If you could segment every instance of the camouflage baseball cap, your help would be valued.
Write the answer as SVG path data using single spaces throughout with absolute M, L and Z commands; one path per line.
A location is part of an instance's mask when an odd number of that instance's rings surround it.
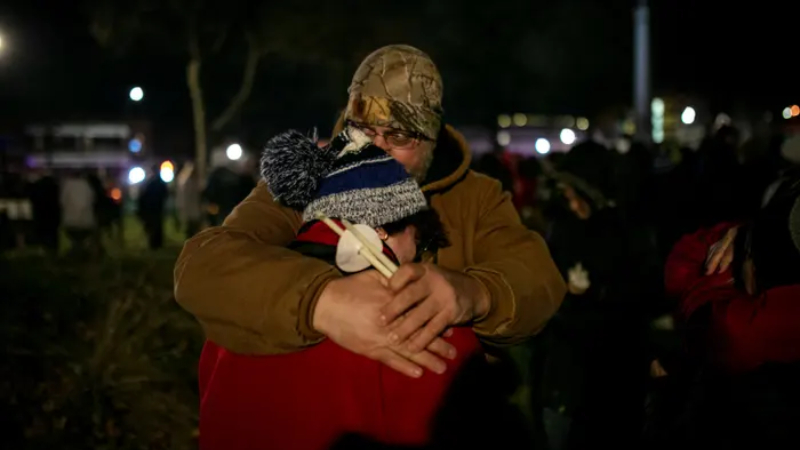
M 389 127 L 419 133 L 431 139 L 436 139 L 442 120 L 442 80 L 437 68 L 428 55 L 413 47 L 406 45 L 391 45 L 379 49 L 368 56 L 358 68 L 348 89 L 349 99 L 345 115 L 346 119 L 371 125 Z

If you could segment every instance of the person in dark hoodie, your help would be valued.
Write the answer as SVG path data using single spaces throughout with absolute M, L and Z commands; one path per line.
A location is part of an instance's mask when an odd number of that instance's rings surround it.
M 800 173 L 788 172 L 766 204 L 749 223 L 722 223 L 683 237 L 675 246 L 666 263 L 666 286 L 668 294 L 679 300 L 679 316 L 686 329 L 686 345 L 689 357 L 697 362 L 701 375 L 698 389 L 703 395 L 686 412 L 698 420 L 686 420 L 694 426 L 686 431 L 688 439 L 695 443 L 714 443 L 719 446 L 737 445 L 764 448 L 779 448 L 796 437 L 796 418 L 800 413 L 800 261 Z
M 643 405 L 645 396 L 649 362 L 645 341 L 650 312 L 657 303 L 661 287 L 660 269 L 654 244 L 625 219 L 615 202 L 615 154 L 595 142 L 584 142 L 574 147 L 549 174 L 561 207 L 556 209 L 548 241 L 555 261 L 568 283 L 568 293 L 560 310 L 534 345 L 534 372 L 541 382 L 541 389 L 532 402 L 541 406 L 546 435 L 551 448 L 585 448 L 605 445 L 633 449 L 641 433 L 644 416 Z
M 143 224 L 148 240 L 149 249 L 156 250 L 162 248 L 164 243 L 164 219 L 165 213 L 164 209 L 169 193 L 168 185 L 160 178 L 159 173 L 160 169 L 158 165 L 153 165 L 149 178 L 145 183 L 142 191 L 138 199 L 137 212 Z

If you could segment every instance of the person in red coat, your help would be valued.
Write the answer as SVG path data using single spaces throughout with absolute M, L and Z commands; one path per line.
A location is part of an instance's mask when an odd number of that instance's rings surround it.
M 789 176 L 751 223 L 745 224 L 722 224 L 682 238 L 674 248 L 666 263 L 666 289 L 679 300 L 679 316 L 686 329 L 687 366 L 692 382 L 684 387 L 686 405 L 677 430 L 671 430 L 670 435 L 687 442 L 669 447 L 706 447 L 781 448 L 796 437 L 796 418 L 800 413 L 800 278 L 800 177 Z
M 450 329 L 443 338 L 457 350 L 441 374 L 426 372 L 416 379 L 408 377 L 379 362 L 351 352 L 329 340 L 297 352 L 281 355 L 259 356 L 236 354 L 210 341 L 206 342 L 199 363 L 200 396 L 200 448 L 204 450 L 291 449 L 320 450 L 329 448 L 345 435 L 356 434 L 378 443 L 422 446 L 430 442 L 436 417 L 460 369 L 473 357 L 481 353 L 477 338 L 469 327 Z M 369 144 L 356 129 L 348 129 L 320 151 L 312 141 L 291 131 L 275 138 L 267 145 L 263 160 L 265 181 L 277 200 L 301 208 L 305 222 L 291 248 L 334 264 L 344 273 L 358 272 L 367 268 L 367 264 L 353 266 L 339 246 L 340 237 L 317 217 L 320 212 L 341 225 L 340 218 L 369 226 L 383 242 L 383 253 L 396 264 L 408 263 L 420 257 L 421 251 L 447 245 L 447 240 L 437 215 L 429 206 L 420 188 L 399 163 L 381 149 Z
M 721 224 L 684 237 L 677 243 L 666 263 L 665 283 L 668 294 L 679 299 L 679 316 L 687 324 L 698 318 L 704 310 L 703 338 L 692 342 L 701 342 L 707 348 L 695 349 L 706 355 L 709 363 L 726 373 L 734 374 L 750 372 L 767 363 L 791 363 L 800 361 L 800 240 L 800 177 L 794 176 L 785 180 L 778 191 L 750 224 Z

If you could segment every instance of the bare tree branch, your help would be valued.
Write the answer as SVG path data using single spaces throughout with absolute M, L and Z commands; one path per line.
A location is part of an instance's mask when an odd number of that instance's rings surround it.
M 247 59 L 244 68 L 242 79 L 239 90 L 231 100 L 226 109 L 212 122 L 211 129 L 214 132 L 219 132 L 229 123 L 242 107 L 250 95 L 252 90 L 259 63 L 263 53 L 254 41 L 250 39 Z
M 227 23 L 219 33 L 213 44 L 211 45 L 210 50 L 211 53 L 215 54 L 219 52 L 227 39 L 229 31 L 231 27 L 231 23 Z
M 200 44 L 197 29 L 196 17 L 193 13 L 187 20 L 186 29 L 188 50 L 191 60 L 200 62 L 201 58 Z
M 196 168 L 201 180 L 206 176 L 207 151 L 206 118 L 205 111 L 205 104 L 203 98 L 200 76 L 201 63 L 199 59 L 191 58 L 187 66 L 187 85 L 189 89 L 191 101 L 195 136 L 195 144 Z

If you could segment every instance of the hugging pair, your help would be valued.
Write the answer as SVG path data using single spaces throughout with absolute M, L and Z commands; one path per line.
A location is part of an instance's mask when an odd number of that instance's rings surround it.
M 344 434 L 355 433 L 384 443 L 418 445 L 429 442 L 435 417 L 457 374 L 469 358 L 479 353 L 480 345 L 471 327 L 453 328 L 447 341 L 456 348 L 456 355 L 443 374 L 425 373 L 418 379 L 409 378 L 375 361 L 348 351 L 329 340 L 297 352 L 282 355 L 258 356 L 236 354 L 208 341 L 202 353 L 199 370 L 201 402 L 200 413 L 200 448 L 273 448 L 326 449 Z M 430 208 L 418 184 L 399 163 L 356 128 L 347 128 L 327 146 L 320 148 L 310 139 L 296 132 L 287 132 L 269 141 L 262 160 L 262 174 L 275 200 L 302 212 L 304 223 L 290 249 L 335 264 L 343 274 L 368 266 L 346 264 L 337 234 L 318 218 L 321 213 L 341 225 L 340 220 L 366 225 L 381 239 L 383 254 L 398 265 L 421 259 L 448 244 L 446 234 L 437 214 Z

